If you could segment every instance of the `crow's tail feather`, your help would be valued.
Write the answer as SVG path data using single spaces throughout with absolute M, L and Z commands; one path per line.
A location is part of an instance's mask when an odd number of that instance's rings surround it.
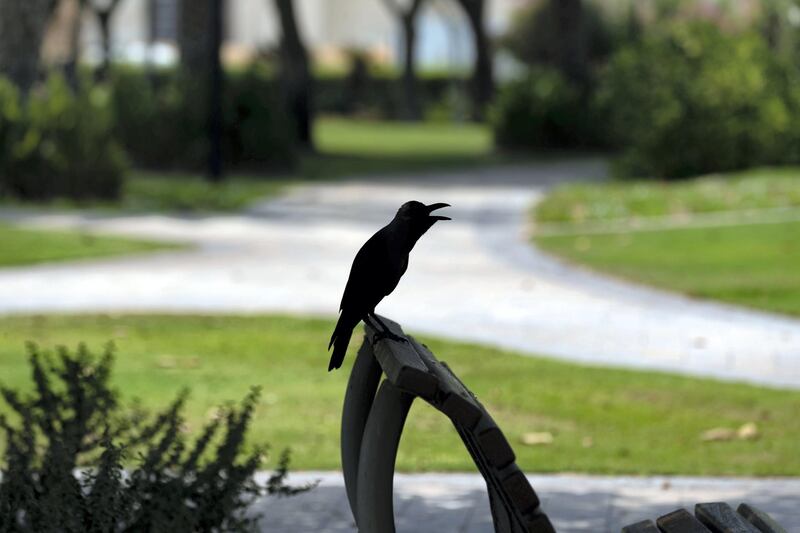
M 328 348 L 329 350 L 333 345 L 333 351 L 330 361 L 328 371 L 340 368 L 344 359 L 352 334 L 353 330 L 360 320 L 351 316 L 344 310 L 340 316 L 331 338 Z

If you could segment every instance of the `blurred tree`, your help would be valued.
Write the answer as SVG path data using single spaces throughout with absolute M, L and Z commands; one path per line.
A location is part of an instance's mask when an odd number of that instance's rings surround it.
M 183 93 L 184 105 L 188 107 L 196 106 L 207 110 L 205 126 L 207 135 L 207 176 L 212 181 L 218 181 L 223 178 L 222 169 L 222 80 L 223 76 L 220 55 L 222 40 L 222 30 L 223 0 L 181 0 L 178 40 L 185 89 Z
M 211 181 L 220 181 L 223 177 L 222 139 L 223 135 L 223 72 L 220 54 L 222 45 L 223 9 L 223 0 L 207 0 L 210 4 L 210 22 L 209 34 L 211 44 L 207 51 L 209 55 L 207 60 L 209 65 L 208 118 L 208 140 L 209 144 L 208 167 L 208 176 Z
M 57 6 L 57 0 L 0 0 L 0 71 L 10 79 L 21 89 L 26 92 L 37 79 L 40 60 L 40 50 L 44 35 L 52 14 Z
M 308 149 L 313 149 L 312 127 L 313 117 L 313 90 L 308 57 L 297 23 L 294 9 L 293 0 L 274 0 L 276 9 L 279 15 L 281 31 L 280 52 L 280 75 L 286 104 L 294 123 L 297 140 L 301 147 Z
M 585 4 L 580 0 L 548 0 L 541 4 L 534 5 L 522 12 L 512 25 L 504 41 L 505 46 L 520 60 L 529 65 L 543 65 L 555 68 L 570 81 L 585 89 L 591 80 L 593 65 L 607 57 L 611 48 L 610 32 L 606 28 L 598 8 L 592 4 Z M 630 21 L 632 34 L 639 32 L 639 28 L 632 25 L 636 23 L 636 17 L 633 6 L 631 6 Z
M 419 120 L 422 114 L 419 96 L 418 81 L 416 75 L 415 57 L 416 41 L 416 29 L 417 17 L 425 0 L 412 0 L 404 7 L 399 0 L 384 0 L 385 5 L 398 21 L 402 30 L 404 55 L 403 60 L 403 70 L 404 118 L 408 120 Z
M 102 62 L 98 74 L 99 80 L 107 80 L 109 68 L 110 70 L 112 41 L 111 34 L 111 18 L 122 0 L 81 0 L 86 3 L 96 18 L 100 32 L 102 47 Z
M 485 113 L 485 109 L 492 100 L 494 93 L 493 64 L 491 50 L 491 44 L 485 26 L 485 0 L 456 0 L 463 8 L 469 22 L 473 37 L 475 49 L 475 60 L 472 77 L 473 116 L 474 120 L 483 120 Z
M 180 0 L 178 43 L 181 66 L 190 78 L 199 78 L 209 71 L 208 59 L 212 53 L 211 49 L 214 45 L 210 31 L 213 5 L 210 0 Z

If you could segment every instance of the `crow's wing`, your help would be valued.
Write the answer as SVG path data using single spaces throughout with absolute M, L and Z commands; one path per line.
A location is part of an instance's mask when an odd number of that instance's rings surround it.
M 354 259 L 339 309 L 357 313 L 360 317 L 373 310 L 380 301 L 394 290 L 407 265 L 407 257 L 397 257 L 390 249 L 386 226 L 372 236 L 361 248 Z

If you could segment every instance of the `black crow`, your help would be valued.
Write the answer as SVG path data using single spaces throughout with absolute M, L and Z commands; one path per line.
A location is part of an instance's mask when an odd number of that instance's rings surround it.
M 332 335 L 328 348 L 334 347 L 328 370 L 341 367 L 353 330 L 360 321 L 370 322 L 371 326 L 377 330 L 375 322 L 380 326 L 379 336 L 396 340 L 404 340 L 392 334 L 375 313 L 375 308 L 380 301 L 394 290 L 407 268 L 410 252 L 420 237 L 439 220 L 450 220 L 449 217 L 431 215 L 433 211 L 450 205 L 445 203 L 438 203 L 427 205 L 417 201 L 411 201 L 402 205 L 391 222 L 373 235 L 361 248 L 354 259 L 341 302 L 339 319 Z

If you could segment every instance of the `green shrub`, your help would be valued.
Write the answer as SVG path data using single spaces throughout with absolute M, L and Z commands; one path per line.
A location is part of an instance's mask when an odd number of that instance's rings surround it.
M 0 161 L 0 189 L 5 194 L 28 200 L 44 200 L 61 197 L 81 200 L 91 198 L 115 198 L 119 195 L 126 166 L 125 155 L 112 136 L 112 117 L 109 104 L 109 95 L 104 89 L 83 87 L 76 92 L 72 91 L 61 76 L 55 75 L 29 95 L 24 103 L 19 100 L 17 93 L 3 81 L 0 90 L 0 133 L 3 143 Z
M 595 148 L 603 146 L 602 122 L 586 97 L 575 85 L 569 82 L 556 70 L 539 68 L 531 70 L 524 78 L 510 82 L 500 90 L 492 112 L 492 123 L 497 144 L 503 147 L 515 149 L 550 149 Z
M 207 161 L 207 118 L 208 102 L 204 91 L 199 89 L 203 83 L 192 80 L 172 69 L 157 72 L 150 76 L 140 69 L 130 67 L 116 69 L 112 76 L 112 99 L 115 118 L 115 133 L 135 163 L 148 168 L 194 170 L 204 169 Z M 226 164 L 233 168 L 264 169 L 287 166 L 295 159 L 294 134 L 290 122 L 278 102 L 276 85 L 268 74 L 256 68 L 239 73 L 230 73 L 226 76 L 223 100 L 223 156 Z
M 230 76 L 224 104 L 224 126 L 225 136 L 224 156 L 226 161 L 235 167 L 254 169 L 272 166 L 285 167 L 294 161 L 294 141 L 296 134 L 290 121 L 278 103 L 277 88 L 265 71 L 256 68 L 252 68 L 237 76 Z
M 516 12 L 508 30 L 501 40 L 501 45 L 511 53 L 518 61 L 535 68 L 546 66 L 556 69 L 564 76 L 575 82 L 589 83 L 594 75 L 594 68 L 605 60 L 611 52 L 613 42 L 612 29 L 595 3 L 587 1 L 546 0 L 529 4 Z
M 6 169 L 11 163 L 13 155 L 13 146 L 20 134 L 19 131 L 23 117 L 23 110 L 21 104 L 20 95 L 15 85 L 7 79 L 0 77 L 0 172 L 4 172 L 0 176 L 0 195 L 3 191 L 4 181 L 2 177 Z
M 289 454 L 284 453 L 277 469 L 264 488 L 257 485 L 252 476 L 262 462 L 263 447 L 244 455 L 242 450 L 246 429 L 257 403 L 258 391 L 252 390 L 238 408 L 226 407 L 202 431 L 193 444 L 187 442 L 181 413 L 186 394 L 153 418 L 138 409 L 122 411 L 117 393 L 109 387 L 112 359 L 111 347 L 96 361 L 82 345 L 74 356 L 62 348 L 55 363 L 31 346 L 33 393 L 27 396 L 4 387 L 0 391 L 17 422 L 0 415 L 0 427 L 6 435 L 4 465 L 0 482 L 0 531 L 45 532 L 221 531 L 248 531 L 254 529 L 257 518 L 244 513 L 251 500 L 264 492 L 281 495 L 293 494 L 310 488 L 285 486 Z M 136 458 L 134 467 L 123 470 L 123 461 Z M 86 463 L 93 466 L 76 476 L 75 469 Z
M 797 71 L 781 62 L 767 47 L 760 36 L 754 33 L 728 34 L 708 21 L 674 22 L 665 31 L 651 30 L 638 44 L 621 50 L 612 58 L 604 75 L 599 100 L 610 116 L 610 130 L 614 139 L 624 149 L 617 168 L 624 175 L 672 178 L 743 168 L 756 165 L 794 162 L 798 160 L 797 124 L 800 120 Z

